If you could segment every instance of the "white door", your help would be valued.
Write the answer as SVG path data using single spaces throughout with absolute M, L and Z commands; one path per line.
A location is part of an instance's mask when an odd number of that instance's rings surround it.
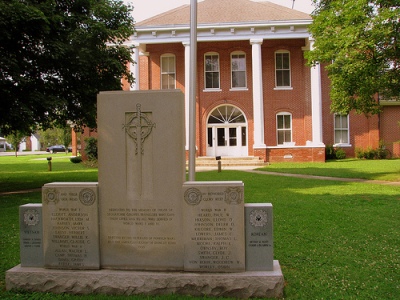
M 217 108 L 210 114 L 207 126 L 207 139 L 208 143 L 207 148 L 207 156 L 247 156 L 247 125 L 243 113 L 237 107 L 226 105 Z

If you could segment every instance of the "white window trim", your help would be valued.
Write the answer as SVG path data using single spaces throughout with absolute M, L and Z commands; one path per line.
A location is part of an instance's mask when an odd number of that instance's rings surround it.
M 220 61 L 220 57 L 219 53 L 215 52 L 208 52 L 204 54 L 204 91 L 221 91 L 221 70 Z M 206 77 L 206 65 L 205 60 L 206 62 L 206 56 L 216 56 L 214 55 L 218 56 L 218 62 L 219 84 L 218 82 L 219 87 L 217 88 L 207 88 L 206 86 L 207 82 Z
M 230 91 L 241 90 L 248 90 L 247 85 L 247 60 L 246 53 L 242 51 L 235 51 L 230 53 L 230 63 L 231 73 L 230 71 L 231 79 L 231 86 Z M 233 74 L 232 65 L 232 56 L 234 55 L 244 55 L 245 65 L 245 69 L 243 70 L 245 74 L 245 86 L 241 87 L 233 87 L 233 79 L 232 72 Z
M 290 51 L 286 50 L 276 50 L 274 54 L 274 59 L 275 77 L 275 86 L 274 90 L 291 90 L 293 89 L 292 84 L 292 76 L 291 59 L 291 55 Z M 277 75 L 276 60 L 276 55 L 281 53 L 285 53 L 289 54 L 289 77 L 290 85 L 288 86 L 278 86 L 277 83 Z
M 162 90 L 163 83 L 162 79 L 164 74 L 173 74 L 175 75 L 174 86 L 172 89 L 176 89 L 176 57 L 174 54 L 170 53 L 165 53 L 160 56 L 160 89 Z M 174 59 L 175 65 L 174 69 L 175 69 L 173 73 L 169 72 L 163 72 L 162 67 L 162 58 L 173 57 Z
M 295 142 L 293 142 L 293 118 L 292 113 L 288 112 L 280 112 L 276 114 L 276 140 L 277 146 L 294 146 L 295 144 Z M 279 144 L 278 141 L 279 140 L 278 135 L 279 128 L 278 127 L 278 116 L 282 116 L 281 115 L 286 116 L 284 115 L 289 115 L 290 117 L 290 134 L 291 142 L 284 142 L 283 144 Z M 286 128 L 285 130 L 287 130 Z
M 347 114 L 347 125 L 348 123 L 347 132 L 347 139 L 349 142 L 347 143 L 335 143 L 334 142 L 333 147 L 350 147 L 352 146 L 350 142 L 350 122 L 349 114 Z M 335 119 L 336 115 L 338 115 L 345 116 L 341 114 L 334 114 L 333 116 L 334 120 L 334 124 L 333 128 L 334 134 L 334 140 L 336 136 L 335 132 L 336 133 Z

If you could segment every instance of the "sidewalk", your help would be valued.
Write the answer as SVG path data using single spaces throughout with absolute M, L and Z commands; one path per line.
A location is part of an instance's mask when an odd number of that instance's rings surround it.
M 372 180 L 352 178 L 344 178 L 323 176 L 311 175 L 297 174 L 283 173 L 266 171 L 262 171 L 256 170 L 260 166 L 225 166 L 227 167 L 222 167 L 221 172 L 225 170 L 236 170 L 265 175 L 302 178 L 310 179 L 325 180 L 347 182 L 356 182 L 361 183 L 376 184 L 392 186 L 400 186 L 400 182 L 387 181 L 379 180 Z M 196 172 L 207 171 L 218 171 L 218 167 L 196 167 Z

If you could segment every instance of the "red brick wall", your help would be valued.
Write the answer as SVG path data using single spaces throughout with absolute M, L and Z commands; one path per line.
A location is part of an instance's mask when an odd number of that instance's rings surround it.
M 246 116 L 248 123 L 248 154 L 262 157 L 267 160 L 280 160 L 288 150 L 287 148 L 278 149 L 274 148 L 267 150 L 263 149 L 253 150 L 254 141 L 253 137 L 252 62 L 252 47 L 249 40 L 229 42 L 198 42 L 197 81 L 197 155 L 202 156 L 206 155 L 207 139 L 206 125 L 209 114 L 219 105 L 230 104 L 239 107 Z M 302 47 L 306 46 L 304 39 L 296 40 L 265 40 L 262 45 L 262 64 L 264 111 L 264 122 L 265 144 L 269 147 L 277 145 L 276 136 L 276 114 L 280 112 L 288 112 L 292 114 L 292 140 L 296 146 L 305 146 L 307 141 L 312 141 L 311 89 L 310 69 L 306 64 Z M 393 110 L 387 106 L 379 121 L 379 116 L 367 117 L 353 113 L 350 114 L 350 139 L 351 147 L 344 148 L 348 157 L 353 157 L 356 148 L 377 148 L 379 144 L 379 139 L 384 139 L 389 150 L 393 141 L 400 139 L 397 123 L 389 120 L 395 119 L 399 120 L 400 107 Z M 140 89 L 160 89 L 160 56 L 168 53 L 176 55 L 176 87 L 184 92 L 185 78 L 185 53 L 184 46 L 180 43 L 174 44 L 148 44 L 146 50 L 150 56 L 140 56 Z M 327 145 L 332 145 L 334 141 L 334 117 L 330 110 L 330 100 L 329 96 L 330 84 L 326 73 L 322 67 L 321 76 L 322 84 L 323 142 Z M 275 90 L 275 53 L 278 49 L 290 51 L 292 90 Z M 231 71 L 230 58 L 233 51 L 243 51 L 246 55 L 247 90 L 237 91 L 230 91 L 231 85 Z M 204 55 L 208 52 L 215 52 L 219 54 L 220 64 L 220 91 L 204 91 Z M 291 149 L 295 161 L 322 161 L 323 157 L 318 147 L 315 151 L 308 147 L 296 149 Z
M 387 149 L 388 149 L 397 157 L 400 153 L 396 152 L 397 149 L 393 149 L 393 143 L 400 142 L 400 105 L 393 105 L 389 106 L 384 106 L 381 114 L 380 115 L 380 140 L 382 140 Z

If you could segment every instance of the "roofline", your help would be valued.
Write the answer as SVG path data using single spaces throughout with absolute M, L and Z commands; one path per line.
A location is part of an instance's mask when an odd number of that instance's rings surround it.
M 291 25 L 308 25 L 312 24 L 313 20 L 303 19 L 298 19 L 298 20 L 270 21 L 249 22 L 231 23 L 208 23 L 198 24 L 197 29 L 225 28 L 229 28 L 236 27 L 234 28 L 252 27 L 256 27 L 273 26 L 280 25 L 284 26 Z M 159 31 L 182 30 L 190 30 L 190 24 L 168 24 L 170 25 L 148 26 L 139 26 L 135 27 L 135 31 L 139 32 L 152 31 Z

